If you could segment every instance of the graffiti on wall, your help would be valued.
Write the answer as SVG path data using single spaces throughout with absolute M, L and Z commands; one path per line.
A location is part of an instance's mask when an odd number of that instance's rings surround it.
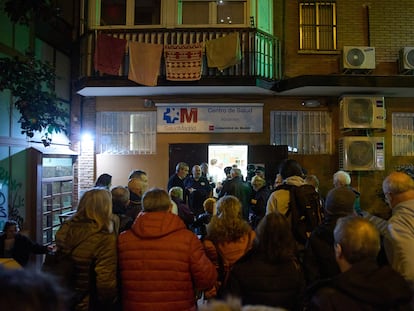
M 0 166 L 0 231 L 4 226 L 4 224 L 9 218 L 18 222 L 21 228 L 23 223 L 23 219 L 20 212 L 24 207 L 24 198 L 21 193 L 22 189 L 22 183 L 17 181 L 10 178 L 10 173 L 6 170 Z

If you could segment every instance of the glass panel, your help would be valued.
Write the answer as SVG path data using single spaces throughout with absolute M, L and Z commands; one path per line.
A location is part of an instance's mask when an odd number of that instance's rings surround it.
M 101 23 L 100 21 L 101 26 L 108 25 L 126 25 L 126 0 L 101 0 Z
M 245 24 L 244 9 L 244 1 L 233 1 L 229 2 L 225 1 L 220 1 L 217 5 L 217 24 Z
M 183 2 L 182 5 L 182 24 L 191 24 L 195 25 L 200 24 L 209 24 L 209 3 L 205 1 L 201 1 L 197 2 L 198 1 L 192 1 L 190 2 Z
M 43 212 L 48 212 L 52 210 L 52 199 L 51 197 L 49 198 L 44 198 L 43 201 Z
M 53 196 L 53 211 L 57 211 L 60 212 L 61 204 L 61 197 L 59 196 Z
M 72 205 L 72 194 L 68 194 L 66 195 L 62 195 L 62 208 L 67 207 L 71 207 Z
M 135 0 L 135 16 L 134 25 L 160 25 L 160 9 L 161 7 L 160 0 Z

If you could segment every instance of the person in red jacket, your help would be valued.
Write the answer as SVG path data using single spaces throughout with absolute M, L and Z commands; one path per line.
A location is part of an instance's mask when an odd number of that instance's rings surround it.
M 143 211 L 139 214 L 130 230 L 121 233 L 118 239 L 118 247 L 119 263 L 122 286 L 122 302 L 124 311 L 135 310 L 180 311 L 196 311 L 196 290 L 203 290 L 214 285 L 217 275 L 215 266 L 207 257 L 201 244 L 196 235 L 187 229 L 184 223 L 178 216 L 171 213 L 172 204 L 168 193 L 161 189 L 151 189 L 144 194 L 142 201 Z

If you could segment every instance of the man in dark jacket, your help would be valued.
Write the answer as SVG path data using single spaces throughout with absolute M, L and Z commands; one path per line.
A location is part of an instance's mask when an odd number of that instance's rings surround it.
M 380 249 L 380 235 L 376 228 L 368 221 L 362 218 L 354 216 L 347 216 L 338 220 L 334 231 L 335 249 L 335 257 L 341 272 L 338 276 L 317 283 L 309 289 L 308 294 L 310 299 L 306 310 L 410 310 L 411 292 L 408 284 L 402 276 L 388 266 L 379 267 L 376 262 L 376 257 Z
M 20 265 L 24 267 L 28 264 L 30 257 L 31 253 L 38 254 L 44 254 L 48 252 L 49 248 L 46 246 L 41 245 L 33 241 L 27 237 L 19 233 L 20 230 L 17 222 L 13 220 L 6 221 L 3 230 L 3 232 L 0 236 L 0 258 L 12 258 L 17 261 Z
M 237 197 L 240 201 L 242 205 L 242 216 L 247 222 L 249 219 L 249 209 L 251 200 L 253 197 L 253 190 L 251 186 L 246 182 L 244 182 L 242 174 L 240 169 L 236 168 L 232 168 L 230 172 L 231 174 L 231 178 L 228 182 L 224 183 L 219 195 L 219 199 L 225 195 L 232 195 Z

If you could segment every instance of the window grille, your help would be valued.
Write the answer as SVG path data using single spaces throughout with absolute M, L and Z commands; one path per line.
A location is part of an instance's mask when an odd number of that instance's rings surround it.
M 336 3 L 332 1 L 300 1 L 299 8 L 300 50 L 305 50 L 328 51 L 336 50 L 337 47 L 336 42 Z
M 414 113 L 392 113 L 392 156 L 414 156 Z
M 328 112 L 324 111 L 311 112 L 305 111 L 271 111 L 271 127 L 270 131 L 271 139 L 271 144 L 276 145 L 287 145 L 289 153 L 295 153 L 307 155 L 314 154 L 331 154 L 331 118 Z
M 97 112 L 97 153 L 114 154 L 155 154 L 156 150 L 156 111 L 149 112 Z

